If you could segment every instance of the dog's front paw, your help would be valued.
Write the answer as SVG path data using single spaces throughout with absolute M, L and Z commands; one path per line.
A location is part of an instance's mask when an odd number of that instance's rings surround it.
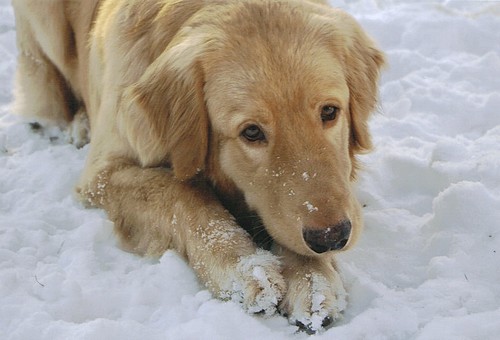
M 346 292 L 338 273 L 334 270 L 326 275 L 319 272 L 313 272 L 301 273 L 298 269 L 291 277 L 287 277 L 289 286 L 287 293 L 281 305 L 281 312 L 288 316 L 289 322 L 298 326 L 302 330 L 309 334 L 313 334 L 329 325 L 341 317 L 341 313 L 346 307 Z
M 90 142 L 90 124 L 86 112 L 82 109 L 80 109 L 73 118 L 66 131 L 67 133 L 67 138 L 69 143 L 74 144 L 77 148 L 81 148 Z
M 281 267 L 278 258 L 267 251 L 259 249 L 255 254 L 248 256 L 244 256 L 239 259 L 234 276 L 231 281 L 231 288 L 222 292 L 222 297 L 236 302 L 242 304 L 244 309 L 250 313 L 263 313 L 266 315 L 273 315 L 277 310 L 277 306 L 283 298 L 286 290 L 286 285 L 283 277 L 281 273 Z

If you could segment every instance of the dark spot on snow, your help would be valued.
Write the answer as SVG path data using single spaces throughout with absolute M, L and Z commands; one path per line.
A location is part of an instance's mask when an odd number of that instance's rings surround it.
M 42 128 L 41 124 L 37 122 L 32 122 L 30 123 L 29 124 L 29 125 L 32 131 L 37 132 L 41 130 Z
M 40 282 L 39 281 L 37 278 L 36 274 L 34 277 L 34 278 L 37 284 L 38 283 L 41 287 L 45 287 L 45 285 Z

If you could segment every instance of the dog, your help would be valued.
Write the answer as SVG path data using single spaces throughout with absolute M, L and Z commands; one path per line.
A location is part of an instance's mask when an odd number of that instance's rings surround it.
M 222 0 L 52 0 L 13 0 L 17 28 L 18 64 L 16 76 L 16 111 L 47 126 L 55 125 L 70 132 L 72 141 L 80 147 L 91 139 L 86 164 L 76 189 L 78 197 L 88 206 L 105 209 L 124 247 L 140 255 L 157 256 L 173 248 L 184 258 L 215 297 L 240 303 L 247 312 L 271 315 L 277 311 L 288 317 L 289 321 L 313 333 L 339 317 L 346 306 L 346 293 L 334 261 L 334 254 L 352 247 L 363 226 L 360 204 L 352 193 L 358 167 L 356 156 L 372 149 L 367 120 L 377 104 L 379 73 L 385 62 L 381 52 L 352 17 L 322 1 Z

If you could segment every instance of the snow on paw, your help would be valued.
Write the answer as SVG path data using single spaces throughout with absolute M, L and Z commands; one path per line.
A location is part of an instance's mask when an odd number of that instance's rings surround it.
M 333 272 L 332 276 L 327 278 L 321 273 L 314 272 L 305 274 L 301 277 L 295 276 L 288 281 L 289 285 L 287 294 L 281 306 L 281 310 L 283 314 L 287 315 L 290 323 L 298 326 L 300 330 L 304 331 L 309 334 L 313 334 L 329 326 L 336 320 L 341 319 L 341 313 L 346 307 L 346 292 L 337 272 Z
M 244 309 L 250 313 L 262 313 L 268 316 L 273 314 L 277 311 L 277 307 L 284 295 L 286 289 L 286 285 L 281 272 L 281 268 L 279 259 L 266 250 L 258 249 L 256 253 L 251 255 L 240 258 L 236 267 L 236 274 L 232 281 L 232 289 L 228 296 L 231 300 L 242 304 Z

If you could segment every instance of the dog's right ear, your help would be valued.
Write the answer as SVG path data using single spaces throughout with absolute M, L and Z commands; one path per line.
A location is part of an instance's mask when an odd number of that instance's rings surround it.
M 148 167 L 168 164 L 173 167 L 175 176 L 182 180 L 191 178 L 204 168 L 208 149 L 209 127 L 203 91 L 204 79 L 203 71 L 199 61 L 203 54 L 204 44 L 202 36 L 197 37 L 192 35 L 174 40 L 159 57 L 149 66 L 139 80 L 125 91 L 123 99 L 127 101 L 130 106 L 126 111 L 122 128 L 135 152 L 142 166 Z
M 353 22 L 352 35 L 349 40 L 348 46 L 345 57 L 347 81 L 350 93 L 350 100 L 349 109 L 351 117 L 351 150 L 355 153 L 363 153 L 372 149 L 372 144 L 370 135 L 367 124 L 369 116 L 376 107 L 378 96 L 378 84 L 380 72 L 386 63 L 384 53 L 377 48 L 374 43 L 366 34 L 357 23 Z

